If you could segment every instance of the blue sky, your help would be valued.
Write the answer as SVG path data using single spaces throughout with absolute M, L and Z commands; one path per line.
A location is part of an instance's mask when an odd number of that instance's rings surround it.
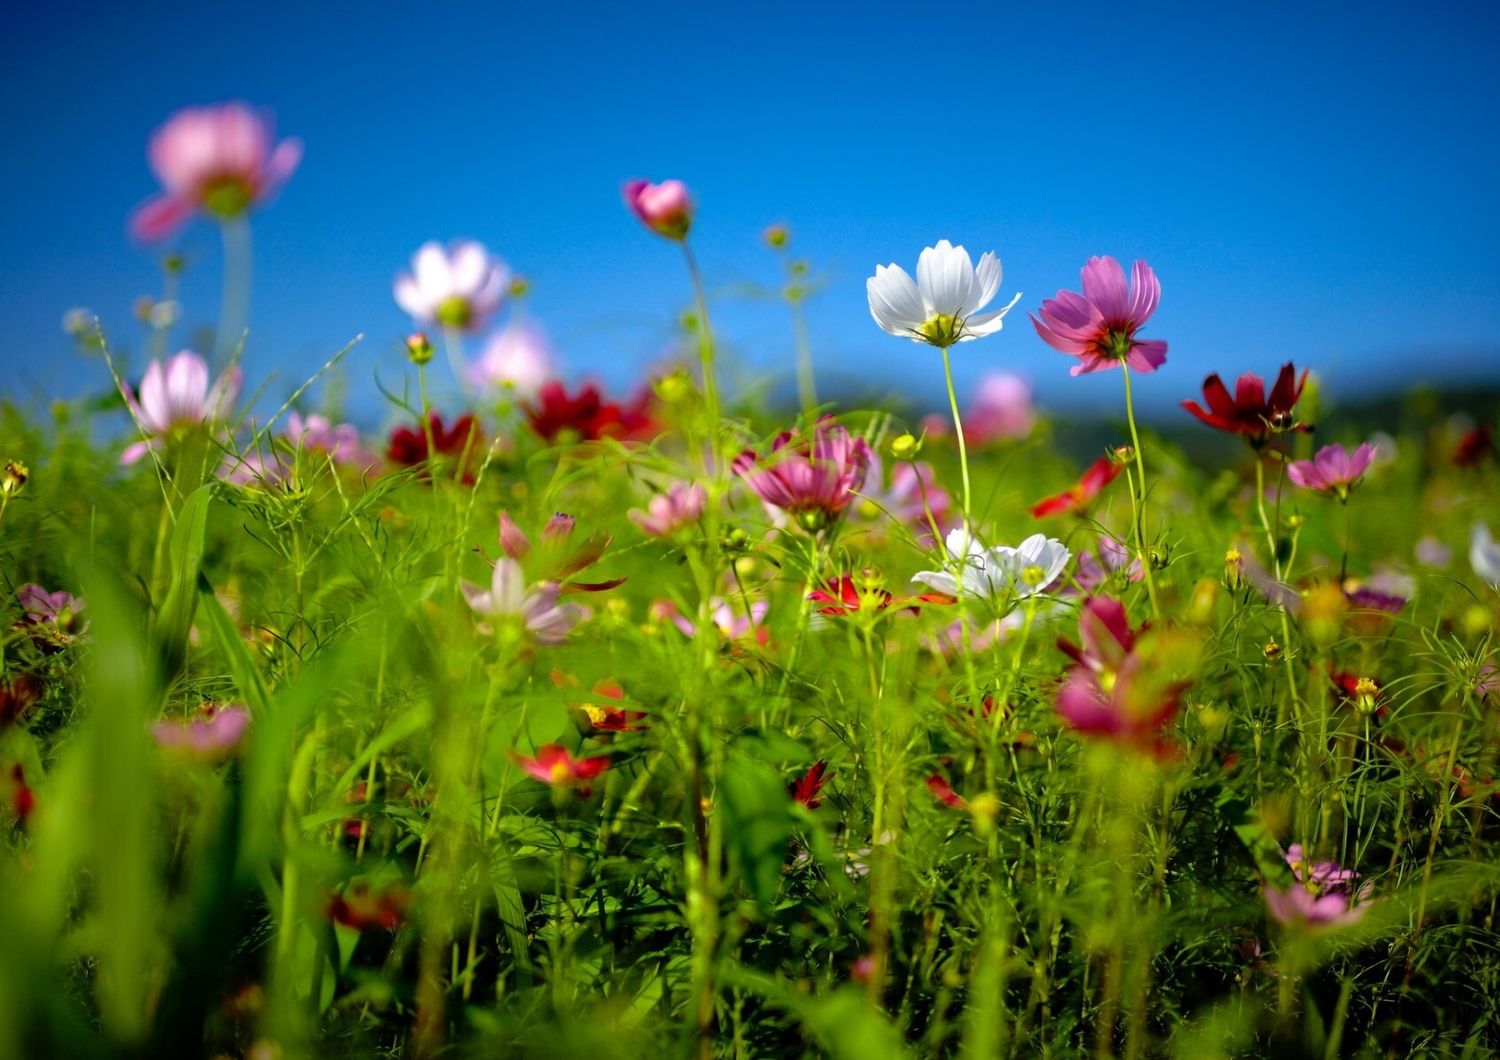
M 659 356 L 690 293 L 674 246 L 643 231 L 620 205 L 618 186 L 628 177 L 684 178 L 701 202 L 694 235 L 723 333 L 749 373 L 791 375 L 791 334 L 781 307 L 749 297 L 748 287 L 776 281 L 779 263 L 758 239 L 766 223 L 782 220 L 828 285 L 809 311 L 821 380 L 848 379 L 941 397 L 936 356 L 880 332 L 867 314 L 863 282 L 878 261 L 913 265 L 922 246 L 943 237 L 998 254 L 1024 309 L 1077 280 L 1078 267 L 1094 252 L 1149 260 L 1163 280 L 1163 305 L 1147 333 L 1170 341 L 1169 363 L 1140 393 L 1160 408 L 1194 394 L 1206 371 L 1270 370 L 1287 357 L 1321 368 L 1336 392 L 1364 391 L 1414 378 L 1500 380 L 1500 136 L 1500 77 L 1492 55 L 1500 11 L 1493 3 L 1304 5 L 810 5 L 286 5 L 274 3 L 18 8 L 3 92 L 8 159 L 0 171 L 0 392 L 27 401 L 104 384 L 102 365 L 78 359 L 57 323 L 69 306 L 89 306 L 127 343 L 132 299 L 158 287 L 156 257 L 125 236 L 126 215 L 154 190 L 144 155 L 148 133 L 179 105 L 239 98 L 276 110 L 281 130 L 306 140 L 305 161 L 276 204 L 255 217 L 256 275 L 247 368 L 280 396 L 356 332 L 367 338 L 346 364 L 347 400 L 366 420 L 380 416 L 373 378 L 400 379 L 399 339 L 410 326 L 389 297 L 392 277 L 424 239 L 481 238 L 533 281 L 532 311 L 549 327 L 571 372 L 623 387 Z M 989 368 L 1019 371 L 1052 407 L 1116 405 L 1118 377 L 1075 380 L 1018 313 L 1004 333 L 955 351 L 961 387 Z M 190 321 L 214 321 L 220 265 L 216 231 L 198 223 L 179 242 L 192 263 L 184 294 Z

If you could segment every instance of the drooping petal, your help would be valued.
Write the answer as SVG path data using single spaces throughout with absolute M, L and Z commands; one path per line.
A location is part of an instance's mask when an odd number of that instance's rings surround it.
M 882 329 L 891 334 L 907 337 L 926 320 L 926 312 L 917 285 L 899 265 L 892 264 L 888 266 L 877 266 L 875 275 L 867 280 L 867 295 L 872 316 Z

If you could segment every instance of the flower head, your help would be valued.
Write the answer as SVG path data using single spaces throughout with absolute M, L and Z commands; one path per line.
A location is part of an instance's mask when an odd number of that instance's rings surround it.
M 1339 444 L 1331 444 L 1320 449 L 1312 460 L 1292 461 L 1287 466 L 1287 475 L 1294 484 L 1307 489 L 1333 494 L 1341 500 L 1346 499 L 1352 486 L 1358 482 L 1375 457 L 1376 449 L 1369 442 L 1360 444 L 1352 453 Z
M 645 509 L 631 509 L 628 516 L 648 536 L 660 538 L 669 537 L 681 529 L 696 524 L 701 517 L 707 501 L 706 491 L 701 484 L 694 482 L 674 482 L 665 492 L 654 495 Z
M 138 397 L 128 384 L 122 383 L 122 395 L 137 425 L 149 438 L 128 446 L 121 456 L 121 463 L 132 464 L 171 435 L 208 423 L 219 422 L 226 418 L 239 393 L 241 375 L 238 367 L 226 372 L 210 386 L 208 365 L 204 359 L 190 351 L 182 351 L 164 363 L 154 359 L 148 367 L 140 385 Z
M 596 592 L 614 588 L 626 581 L 624 577 L 597 583 L 574 582 L 569 579 L 595 563 L 603 556 L 612 541 L 612 536 L 604 530 L 597 530 L 578 542 L 572 542 L 577 523 L 571 515 L 555 512 L 541 530 L 538 547 L 534 552 L 531 540 L 505 510 L 499 515 L 498 538 L 502 550 L 509 559 L 519 562 L 526 561 L 530 569 L 547 580 L 561 583 L 564 591 L 573 592 L 583 591 Z
M 399 306 L 420 323 L 470 332 L 482 329 L 500 306 L 510 283 L 510 271 L 502 261 L 491 254 L 483 244 L 469 240 L 457 240 L 447 250 L 434 240 L 425 244 L 413 255 L 411 272 L 398 275 L 394 287 L 394 297 Z
M 245 104 L 235 102 L 214 106 L 185 108 L 176 112 L 152 136 L 148 151 L 149 162 L 164 191 L 137 209 L 130 222 L 133 233 L 142 240 L 156 241 L 171 235 L 194 214 L 202 212 L 221 220 L 233 219 L 272 196 L 298 167 L 302 153 L 302 143 L 294 138 L 274 143 L 274 123 L 269 113 L 254 111 Z
M 1128 571 L 1127 577 L 1130 582 L 1139 582 L 1144 576 L 1144 570 L 1139 559 L 1133 555 L 1128 547 L 1109 535 L 1100 535 L 1097 558 L 1093 551 L 1086 549 L 1079 554 L 1075 578 L 1078 587 L 1085 592 L 1091 592 L 1105 583 L 1115 572 L 1123 569 Z
M 610 767 L 611 760 L 608 755 L 576 759 L 563 745 L 547 744 L 537 749 L 535 757 L 527 757 L 512 752 L 511 759 L 534 779 L 557 788 L 577 788 L 581 794 L 586 794 L 588 789 L 587 782 L 598 776 Z
M 563 644 L 571 630 L 583 617 L 582 609 L 572 604 L 559 604 L 561 586 L 554 582 L 544 582 L 528 588 L 520 564 L 508 557 L 494 563 L 490 588 L 486 590 L 472 582 L 460 581 L 460 588 L 471 609 L 480 617 L 490 619 L 509 619 L 515 621 L 541 645 Z M 481 630 L 489 631 L 488 623 L 481 623 Z
M 1294 882 L 1285 892 L 1266 884 L 1262 891 L 1269 914 L 1278 923 L 1286 927 L 1312 931 L 1345 926 L 1357 922 L 1365 913 L 1368 905 L 1355 903 L 1355 896 L 1343 891 L 1316 893 L 1301 883 Z
M 306 451 L 327 455 L 336 464 L 348 466 L 362 471 L 372 468 L 379 458 L 362 444 L 357 428 L 350 423 L 334 424 L 325 416 L 314 414 L 304 417 L 294 411 L 289 413 L 282 435 L 291 445 Z
M 454 474 L 468 485 L 474 483 L 474 473 L 484 447 L 484 439 L 476 419 L 470 414 L 461 415 L 449 426 L 437 411 L 429 413 L 429 423 L 433 453 L 429 452 L 428 431 L 422 424 L 400 425 L 391 431 L 386 456 L 392 463 L 408 467 L 427 464 L 434 455 L 458 457 Z
M 894 604 L 902 604 L 889 591 L 871 581 L 867 576 L 856 577 L 844 574 L 827 581 L 824 586 L 814 590 L 808 594 L 808 600 L 816 604 L 818 613 L 828 617 L 843 617 L 862 614 L 877 614 L 885 611 Z
M 738 597 L 734 603 L 720 597 L 714 597 L 709 600 L 710 618 L 713 625 L 726 640 L 737 640 L 751 636 L 763 645 L 768 638 L 768 632 L 763 623 L 770 604 L 764 599 L 753 601 L 747 608 Z M 675 626 L 686 636 L 692 637 L 696 635 L 697 628 L 693 621 L 666 605 L 666 612 Z
M 1060 493 L 1037 502 L 1030 510 L 1032 515 L 1037 518 L 1060 514 L 1079 514 L 1123 471 L 1124 463 L 1110 454 L 1096 460 L 1085 470 L 1077 484 Z
M 1476 574 L 1493 588 L 1500 590 L 1500 544 L 1495 541 L 1487 525 L 1483 523 L 1475 523 L 1471 531 L 1470 546 L 1470 562 Z
M 1231 395 L 1218 374 L 1210 374 L 1203 383 L 1203 394 L 1207 409 L 1190 400 L 1182 401 L 1182 407 L 1205 424 L 1215 429 L 1242 436 L 1258 447 L 1270 434 L 1288 431 L 1305 431 L 1310 428 L 1295 419 L 1295 408 L 1309 376 L 1305 369 L 1299 378 L 1291 361 L 1281 367 L 1268 397 L 1262 377 L 1248 372 L 1241 375 L 1236 382 L 1235 394 Z
M 823 529 L 843 513 L 865 481 L 872 457 L 867 441 L 826 420 L 818 424 L 812 437 L 789 431 L 778 435 L 765 459 L 748 449 L 733 461 L 733 469 L 767 506 L 785 512 L 803 529 L 813 532 Z
M 86 605 L 84 600 L 63 590 L 48 592 L 39 584 L 31 583 L 22 586 L 17 592 L 17 599 L 24 613 L 17 625 L 24 628 L 37 644 L 48 650 L 64 647 L 86 632 L 87 621 L 83 613 Z
M 644 389 L 633 399 L 623 404 L 606 400 L 598 386 L 592 383 L 583 384 L 575 395 L 570 395 L 562 381 L 550 380 L 541 386 L 534 397 L 522 406 L 533 430 L 545 441 L 554 442 L 568 437 L 587 442 L 609 437 L 624 441 L 648 440 L 659 428 L 651 410 L 651 392 Z
M 469 367 L 469 380 L 477 386 L 504 390 L 524 398 L 534 397 L 542 386 L 555 375 L 555 355 L 545 332 L 538 323 L 528 320 L 513 320 L 488 339 L 480 355 Z
M 238 746 L 250 722 L 250 713 L 242 706 L 217 707 L 213 704 L 204 704 L 200 716 L 184 721 L 165 720 L 157 722 L 152 731 L 157 743 L 165 749 L 185 753 L 201 759 L 216 761 L 228 757 Z
M 875 275 L 867 280 L 867 294 L 872 318 L 889 334 L 944 348 L 1000 331 L 1004 317 L 1020 298 L 1019 293 L 1002 309 L 982 314 L 978 313 L 993 300 L 999 288 L 1002 274 L 1000 261 L 991 251 L 982 255 L 977 269 L 963 246 L 955 246 L 945 239 L 919 254 L 916 282 L 897 264 L 876 267 Z
M 1032 535 L 1016 546 L 998 546 L 988 549 L 964 526 L 949 532 L 945 544 L 947 552 L 960 567 L 962 595 L 959 591 L 959 580 L 949 571 L 920 571 L 911 579 L 950 596 L 963 596 L 987 599 L 1010 595 L 1022 599 L 1040 594 L 1057 581 L 1071 558 L 1071 553 L 1062 543 L 1043 534 Z
M 1131 284 L 1128 288 L 1124 272 L 1115 258 L 1092 256 L 1081 271 L 1083 294 L 1060 290 L 1053 299 L 1044 300 L 1038 316 L 1030 317 L 1039 336 L 1059 352 L 1079 357 L 1081 362 L 1070 371 L 1075 376 L 1123 365 L 1142 373 L 1153 372 L 1166 361 L 1167 342 L 1141 339 L 1136 335 L 1156 310 L 1160 297 L 1160 283 L 1146 261 L 1138 260 L 1133 263 Z
M 1026 438 L 1031 433 L 1036 421 L 1029 384 L 1020 377 L 1009 373 L 989 372 L 982 377 L 975 396 L 962 420 L 966 437 L 970 444 L 980 446 L 1003 440 Z
M 336 924 L 359 931 L 376 927 L 390 932 L 396 930 L 404 920 L 412 900 L 411 892 L 403 886 L 389 886 L 377 892 L 365 879 L 350 884 L 343 892 L 330 897 L 327 907 L 327 916 Z
M 643 180 L 630 180 L 622 188 L 625 204 L 647 228 L 667 238 L 680 241 L 686 238 L 693 219 L 695 204 L 687 186 L 679 180 L 672 179 L 656 184 Z
M 891 469 L 890 484 L 886 487 L 882 459 L 872 450 L 869 456 L 869 466 L 856 511 L 861 517 L 875 519 L 884 514 L 894 521 L 916 529 L 919 538 L 930 537 L 928 511 L 940 529 L 948 525 L 952 516 L 952 503 L 948 492 L 938 485 L 932 466 L 925 462 L 900 461 Z
M 822 804 L 821 793 L 822 789 L 833 774 L 827 771 L 828 764 L 827 760 L 819 760 L 809 767 L 804 775 L 789 785 L 789 793 L 794 801 L 811 810 L 817 809 Z

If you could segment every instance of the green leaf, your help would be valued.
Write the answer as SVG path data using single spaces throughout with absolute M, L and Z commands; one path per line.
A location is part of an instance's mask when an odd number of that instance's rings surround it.
M 189 496 L 178 513 L 170 547 L 171 581 L 156 618 L 156 641 L 162 658 L 164 674 L 170 679 L 181 667 L 185 654 L 188 637 L 198 600 L 197 585 L 204 555 L 207 517 L 214 490 L 212 483 L 200 487 Z
M 732 860 L 759 906 L 765 911 L 773 902 L 779 889 L 793 824 L 790 799 L 780 772 L 736 749 L 729 753 L 719 790 L 720 800 L 726 815 L 726 830 Z

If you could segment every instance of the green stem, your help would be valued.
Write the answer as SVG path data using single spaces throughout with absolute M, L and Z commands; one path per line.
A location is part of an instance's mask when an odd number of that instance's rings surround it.
M 224 274 L 219 325 L 215 337 L 219 357 L 227 356 L 240 342 L 248 323 L 252 269 L 251 236 L 247 216 L 241 215 L 224 220 L 220 225 L 224 260 Z
M 1145 473 L 1141 444 L 1133 408 L 1132 376 L 1128 365 L 1122 362 L 1121 367 L 1124 379 L 1125 406 L 1137 473 L 1133 481 L 1132 506 L 1138 560 L 1141 564 L 1154 617 L 1160 617 L 1160 609 L 1150 556 L 1147 554 L 1144 541 Z
M 707 302 L 697 261 L 688 242 L 684 239 L 681 245 L 694 290 L 696 304 L 698 344 L 712 462 L 711 469 L 712 477 L 717 478 L 719 471 L 721 412 L 714 362 L 714 346 L 708 312 Z

